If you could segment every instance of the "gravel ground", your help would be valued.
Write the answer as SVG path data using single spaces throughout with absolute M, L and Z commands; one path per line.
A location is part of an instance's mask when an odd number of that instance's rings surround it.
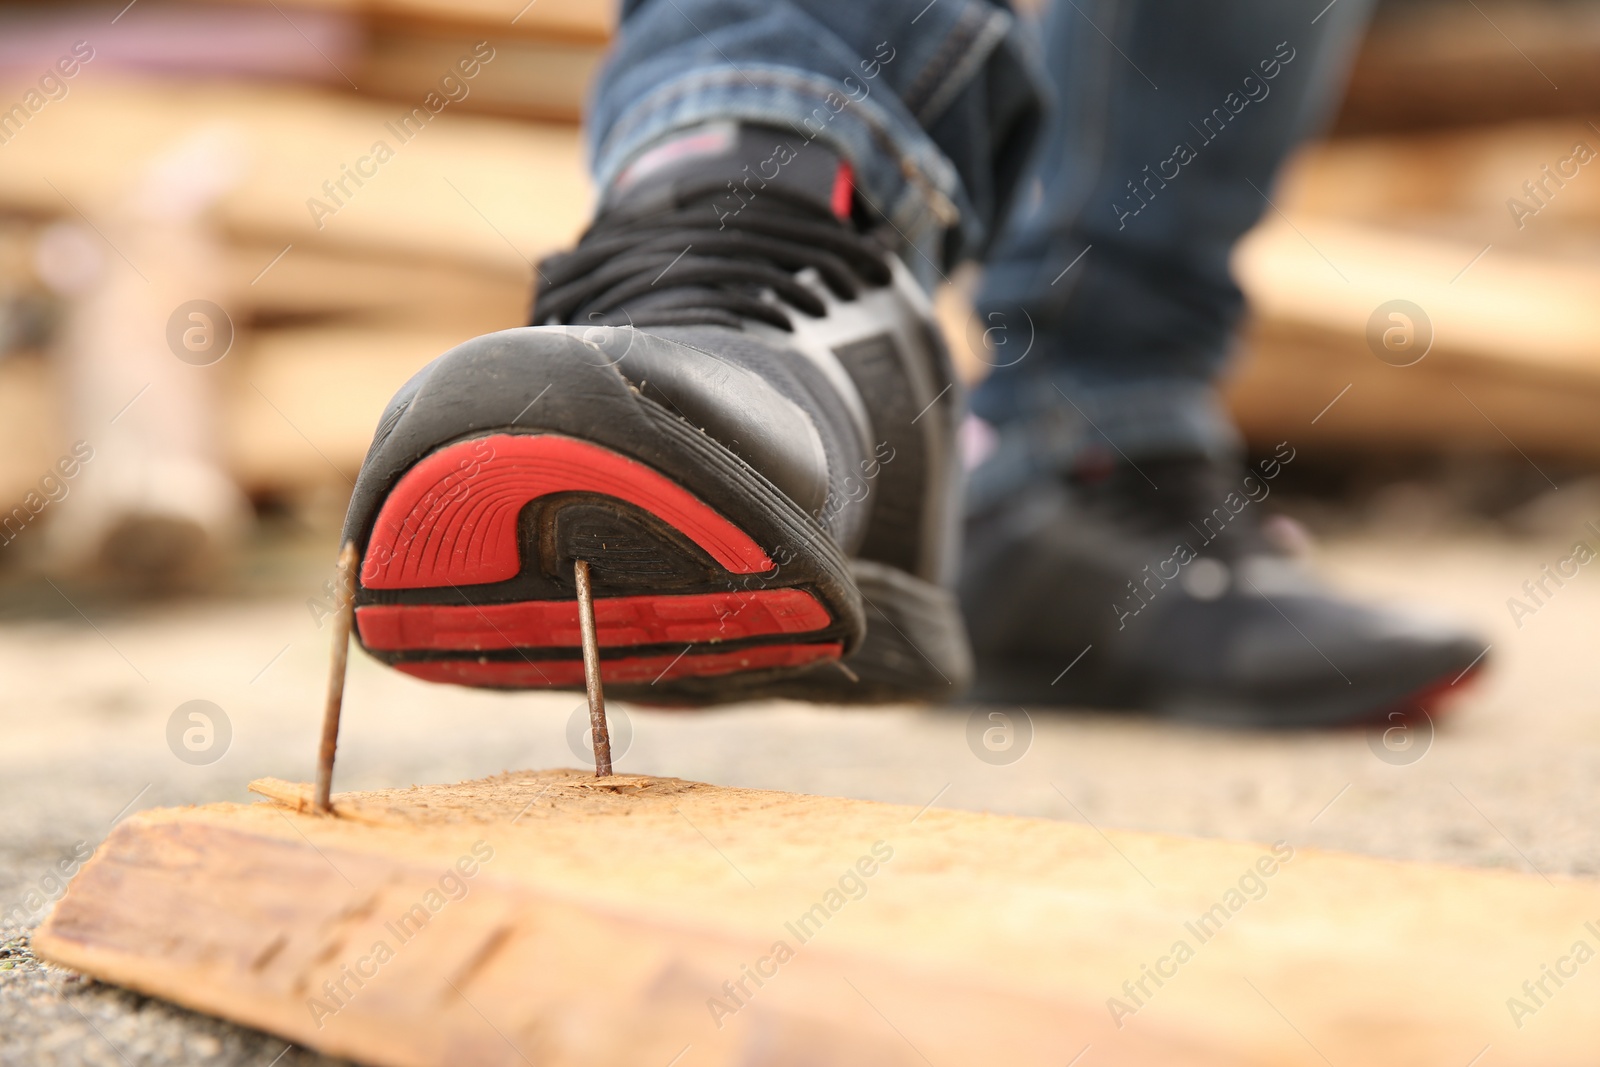
M 1491 669 L 1428 738 L 1397 755 L 1361 731 L 1300 735 L 1230 733 L 1085 713 L 1032 713 L 1032 746 L 1013 764 L 994 767 L 975 758 L 966 741 L 970 709 L 847 710 L 774 703 L 694 714 L 622 708 L 634 735 L 617 768 L 730 784 L 1041 816 L 1205 836 L 1288 841 L 1389 857 L 1591 876 L 1600 869 L 1600 714 L 1600 656 L 1594 655 L 1591 621 L 1600 607 L 1600 580 L 1585 569 L 1517 628 L 1505 603 L 1572 542 L 1439 535 L 1406 539 L 1351 536 L 1320 549 L 1321 565 L 1345 587 L 1390 600 L 1423 603 L 1476 621 L 1492 643 Z M 306 1065 L 332 1062 L 259 1034 L 87 981 L 33 960 L 26 939 L 59 883 L 53 872 L 73 865 L 130 811 L 155 806 L 247 798 L 245 783 L 262 774 L 309 780 L 328 641 L 306 599 L 320 599 L 321 570 L 304 564 L 272 594 L 129 608 L 83 599 L 25 610 L 0 623 L 0 763 L 0 1065 Z M 337 787 L 349 789 L 474 777 L 510 768 L 579 765 L 564 736 L 577 696 L 501 695 L 428 686 L 354 658 Z M 218 729 L 207 765 L 180 760 L 168 743 L 169 719 L 188 700 L 209 700 L 223 711 L 231 737 Z

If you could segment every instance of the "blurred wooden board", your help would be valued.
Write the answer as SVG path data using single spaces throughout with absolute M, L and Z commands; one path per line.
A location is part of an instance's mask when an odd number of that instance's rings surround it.
M 1351 132 L 1493 122 L 1539 115 L 1582 113 L 1600 107 L 1600 9 L 1588 2 L 1523 2 L 1499 0 L 1462 4 L 1438 1 L 1382 4 L 1359 52 L 1338 121 L 1340 131 Z
M 491 33 L 494 57 L 471 82 L 469 94 L 459 104 L 468 110 L 577 123 L 605 52 L 604 44 L 581 40 L 505 37 Z M 469 32 L 420 34 L 408 29 L 380 27 L 371 32 L 359 80 L 365 90 L 384 94 L 400 100 L 421 99 L 482 38 Z
M 1247 236 L 1235 253 L 1235 270 L 1252 306 L 1243 343 L 1225 379 L 1226 400 L 1247 438 L 1255 445 L 1318 443 L 1358 450 L 1391 448 L 1420 453 L 1454 451 L 1526 454 L 1592 461 L 1600 458 L 1600 261 L 1495 250 L 1481 256 L 1483 245 L 1297 214 L 1292 224 L 1274 216 Z M 1395 366 L 1379 358 L 1367 340 L 1368 322 L 1380 306 L 1399 298 L 1418 304 L 1430 318 L 1433 346 L 1414 366 Z M 975 380 L 986 368 L 977 350 L 982 335 L 961 292 L 945 286 L 935 306 L 964 376 Z
M 1225 400 L 1248 441 L 1267 451 L 1280 442 L 1325 445 L 1323 455 L 1521 456 L 1534 466 L 1531 477 L 1549 476 L 1549 459 L 1592 463 L 1600 460 L 1600 389 L 1531 377 L 1495 365 L 1452 365 L 1431 355 L 1418 367 L 1393 368 L 1374 359 L 1359 336 L 1296 323 L 1260 319 L 1247 327 L 1243 352 L 1225 386 Z
M 1557 251 L 1581 243 L 1591 259 L 1600 245 L 1600 182 L 1594 172 L 1600 168 L 1600 126 L 1582 117 L 1510 123 L 1466 129 L 1340 138 L 1313 146 L 1293 162 L 1274 200 L 1289 215 L 1310 214 L 1474 241 L 1529 250 Z M 1526 193 L 1525 182 L 1544 182 L 1546 191 L 1536 202 Z M 1582 143 L 1596 154 L 1588 163 L 1576 162 L 1573 150 Z M 1531 215 L 1513 215 L 1507 203 L 1514 199 L 1537 212 Z M 1557 168 L 1565 164 L 1566 178 L 1548 179 L 1544 167 Z
M 1546 260 L 1509 253 L 1486 255 L 1474 262 L 1482 247 L 1303 216 L 1290 222 L 1271 221 L 1249 234 L 1236 252 L 1235 267 L 1259 317 L 1334 329 L 1363 336 L 1371 313 L 1386 301 L 1402 298 L 1416 302 L 1431 316 L 1435 343 L 1427 357 L 1502 363 L 1530 376 L 1557 375 L 1566 381 L 1600 383 L 1600 265 Z
M 66 439 L 49 363 L 36 352 L 0 359 L 0 499 L 7 510 L 19 504 L 30 491 L 38 492 L 40 479 L 53 470 L 53 466 L 70 444 Z
M 110 80 L 83 82 L 73 88 L 72 106 L 45 109 L 6 148 L 6 166 L 0 169 L 0 207 L 54 216 L 93 215 L 128 189 L 143 164 L 198 130 L 218 125 L 235 130 L 245 148 L 243 178 L 222 198 L 214 213 L 226 236 L 282 249 L 287 244 L 329 255 L 414 258 L 532 278 L 530 261 L 571 243 L 586 219 L 590 190 L 574 127 L 506 121 L 444 109 L 407 142 L 390 127 L 409 111 L 394 101 L 371 102 L 332 92 L 279 87 Z M 323 183 L 341 180 L 341 166 L 357 166 L 383 140 L 393 158 L 364 166 L 374 172 L 340 205 L 329 199 Z M 316 199 L 338 209 L 319 218 L 307 202 Z
M 318 228 L 305 202 L 382 136 L 403 107 L 322 90 L 106 80 L 75 85 L 70 106 L 46 108 L 9 146 L 0 177 L 0 207 L 67 219 L 96 211 L 125 192 L 142 161 L 210 122 L 235 126 L 249 152 L 244 177 L 214 211 L 227 252 L 235 318 L 269 327 L 242 335 L 237 352 L 217 369 L 231 381 L 228 455 L 251 489 L 281 489 L 351 478 L 387 396 L 414 370 L 461 339 L 523 322 L 537 257 L 570 244 L 586 220 L 591 196 L 575 128 L 443 112 Z M 1296 221 L 1288 227 L 1275 213 L 1238 251 L 1239 274 L 1256 310 L 1251 341 L 1230 385 L 1230 401 L 1248 436 L 1260 443 L 1313 440 L 1341 446 L 1513 450 L 1583 459 L 1600 458 L 1600 314 L 1600 185 L 1585 170 L 1519 231 L 1504 200 L 1581 138 L 1600 148 L 1600 134 L 1583 122 L 1562 120 L 1418 139 L 1364 138 L 1335 142 L 1309 152 L 1274 200 Z M 1433 350 L 1414 368 L 1381 363 L 1366 345 L 1366 322 L 1379 304 L 1399 297 L 1424 306 L 1438 334 Z M 52 415 L 62 407 L 44 377 L 23 375 L 14 383 L 20 408 Z M 32 418 L 0 425 L 9 457 L 44 424 Z M 26 485 L 36 477 L 29 463 L 0 462 L 0 484 Z M 957 311 L 945 315 L 958 354 L 972 340 Z
M 1394 447 L 1422 450 L 1509 451 L 1595 460 L 1600 453 L 1600 276 L 1600 263 L 1532 257 L 1496 250 L 1473 262 L 1483 248 L 1303 216 L 1290 223 L 1272 220 L 1249 235 L 1236 253 L 1235 267 L 1253 306 L 1254 324 L 1248 349 L 1229 385 L 1230 406 L 1248 436 L 1258 441 L 1318 441 L 1359 448 Z M 1396 366 L 1379 358 L 1368 340 L 1369 321 L 1380 306 L 1401 298 L 1422 308 L 1431 324 L 1432 347 L 1411 366 Z
M 225 449 L 230 470 L 243 486 L 254 492 L 284 491 L 326 484 L 349 488 L 353 483 L 381 415 L 393 394 L 416 372 L 440 354 L 484 331 L 522 323 L 517 320 L 458 327 L 453 333 L 439 326 L 376 324 L 344 324 L 262 331 L 227 369 Z
M 1227 400 L 1253 444 L 1320 442 L 1341 448 L 1516 453 L 1595 461 L 1600 455 L 1600 284 L 1600 132 L 1583 120 L 1564 119 L 1427 135 L 1347 138 L 1313 146 L 1291 167 L 1264 220 L 1236 249 L 1234 267 L 1252 309 L 1247 332 L 1227 383 Z M 1369 320 L 1379 306 L 1398 298 L 1416 303 L 1429 315 L 1435 338 L 1432 349 L 1414 366 L 1396 367 L 1379 359 L 1366 339 Z M 1558 164 L 1582 141 L 1598 152 L 1520 228 L 1505 204 L 1547 164 Z M 946 290 L 940 297 L 941 323 L 969 379 L 986 368 L 973 349 L 981 337 L 960 294 Z
M 1495 1063 L 1588 1067 L 1600 1018 L 1600 1001 L 1578 988 L 1556 992 L 1517 1026 L 1506 1000 L 1580 941 L 1600 945 L 1600 884 L 1398 863 L 1293 848 L 1096 830 L 1085 825 L 719 787 L 670 779 L 554 771 L 336 797 L 336 819 L 308 814 L 309 787 L 269 780 L 253 785 L 269 803 L 144 811 L 115 828 L 33 940 L 40 957 L 120 985 L 277 1033 L 294 1043 L 378 1065 L 507 1064 L 585 1065 L 807 1063 L 838 1065 L 1065 1064 L 1091 1047 L 1094 1063 L 1305 1067 L 1466 1063 L 1492 1045 Z
M 238 313 L 263 320 L 270 329 L 288 319 L 302 326 L 309 320 L 338 316 L 356 318 L 358 322 L 399 328 L 412 324 L 428 329 L 477 326 L 476 332 L 524 323 L 532 300 L 532 267 L 525 265 L 502 270 L 419 258 L 377 257 L 296 247 L 268 270 L 264 270 L 284 247 L 240 241 L 227 247 L 227 267 Z
M 1359 50 L 1337 122 L 1341 132 L 1363 132 L 1504 121 L 1551 114 L 1575 114 L 1600 108 L 1600 10 L 1588 3 L 1522 3 L 1500 0 L 1492 3 L 1465 5 L 1443 2 L 1392 4 L 1381 8 Z M 509 40 L 517 38 L 602 45 L 616 29 L 617 0 L 394 0 L 282 0 L 285 7 L 349 12 L 381 32 L 397 31 L 418 40 L 456 32 Z M 215 2 L 264 4 L 266 0 L 211 0 Z M 1032 9 L 1039 5 L 1031 0 L 1019 6 Z
M 404 20 L 453 28 L 465 27 L 499 37 L 563 37 L 577 41 L 605 41 L 615 29 L 618 4 L 613 0 L 432 0 L 278 0 L 284 7 L 345 12 L 382 24 Z M 207 0 L 206 2 L 265 5 L 269 0 Z
M 225 450 L 242 484 L 252 491 L 300 488 L 353 478 L 384 403 L 412 372 L 454 344 L 479 333 L 524 323 L 535 271 L 530 260 L 570 244 L 586 217 L 589 192 L 575 129 L 444 112 L 410 142 L 400 145 L 386 127 L 404 108 L 315 90 L 106 80 L 75 85 L 70 107 L 42 111 L 9 146 L 0 176 L 0 208 L 48 217 L 95 219 L 136 181 L 142 163 L 191 133 L 217 123 L 236 129 L 246 152 L 243 177 L 212 213 L 223 240 L 233 319 L 273 327 L 246 332 L 217 371 L 228 382 Z M 16 500 L 68 442 L 60 439 L 64 401 L 37 361 L 1 366 L 6 406 L 20 414 L 0 421 L 0 485 Z M 378 138 L 390 138 L 398 150 L 319 230 L 305 203 Z M 129 270 L 119 257 L 107 255 L 112 270 Z

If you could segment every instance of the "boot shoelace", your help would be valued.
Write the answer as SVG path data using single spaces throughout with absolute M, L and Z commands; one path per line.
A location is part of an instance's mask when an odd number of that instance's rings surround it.
M 788 308 L 816 318 L 827 314 L 823 300 L 794 275 L 812 267 L 835 297 L 852 300 L 862 288 L 886 285 L 892 278 L 881 249 L 868 238 L 840 224 L 830 212 L 809 201 L 773 187 L 765 190 L 723 226 L 713 205 L 726 194 L 725 182 L 698 185 L 679 193 L 677 207 L 644 216 L 613 212 L 601 216 L 572 251 L 551 256 L 540 264 L 542 281 L 532 316 L 534 324 L 645 326 L 708 324 L 739 328 L 746 319 L 792 331 Z M 762 296 L 769 289 L 786 307 Z

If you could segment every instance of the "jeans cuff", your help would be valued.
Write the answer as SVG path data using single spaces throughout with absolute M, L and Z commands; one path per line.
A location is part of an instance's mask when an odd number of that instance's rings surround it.
M 706 123 L 731 120 L 791 131 L 790 146 L 797 150 L 816 140 L 849 161 L 855 173 L 858 194 L 892 224 L 912 248 L 905 255 L 908 267 L 929 287 L 937 280 L 945 230 L 968 222 L 956 205 L 961 193 L 956 171 L 922 129 L 898 120 L 871 98 L 871 82 L 862 78 L 863 94 L 859 99 L 845 96 L 837 81 L 796 69 L 776 66 L 729 66 L 700 69 L 660 86 L 628 110 L 594 149 L 594 170 L 599 187 L 604 191 L 633 158 L 670 133 Z

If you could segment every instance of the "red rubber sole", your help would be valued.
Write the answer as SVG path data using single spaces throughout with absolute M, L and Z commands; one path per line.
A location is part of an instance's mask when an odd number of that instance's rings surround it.
M 795 588 L 748 592 L 602 598 L 595 602 L 597 636 L 600 647 L 725 641 L 762 635 L 803 633 L 827 628 L 831 620 L 825 608 L 807 592 Z M 368 648 L 386 651 L 416 649 L 476 651 L 547 647 L 579 647 L 581 642 L 576 601 L 529 601 L 488 605 L 368 605 L 357 609 L 356 618 L 362 641 Z
M 638 656 L 601 661 L 601 678 L 605 684 L 645 684 L 682 677 L 705 677 L 759 670 L 803 666 L 840 657 L 842 650 L 841 642 L 815 644 L 764 645 L 735 651 L 695 654 Z M 445 660 L 398 663 L 396 669 L 423 680 L 489 688 L 580 688 L 585 680 L 581 660 L 511 661 Z
M 776 565 L 754 539 L 712 507 L 650 467 L 597 445 L 564 436 L 497 434 L 444 447 L 418 462 L 400 478 L 381 505 L 361 568 L 361 585 L 372 590 L 456 588 L 506 581 L 520 574 L 524 565 L 519 516 L 526 504 L 550 494 L 572 492 L 613 497 L 658 518 L 703 550 L 728 577 L 771 571 Z M 841 655 L 841 642 L 779 643 L 703 652 L 693 647 L 754 638 L 785 637 L 826 630 L 833 620 L 825 605 L 805 588 L 603 597 L 595 599 L 597 637 L 608 658 L 601 662 L 605 682 L 636 683 L 802 666 Z M 430 659 L 394 663 L 398 670 L 426 680 L 498 688 L 572 687 L 583 684 L 581 660 L 543 655 L 539 650 L 578 648 L 581 642 L 576 601 L 555 599 L 488 604 L 363 604 L 355 612 L 362 645 L 377 653 L 469 653 L 522 651 L 522 659 Z M 655 645 L 688 645 L 684 653 L 626 654 L 625 649 Z
M 378 516 L 363 562 L 360 581 L 368 589 L 432 588 L 493 583 L 515 577 L 521 569 L 518 518 L 522 508 L 534 499 L 558 492 L 583 491 L 615 497 L 648 511 L 689 537 L 731 574 L 769 572 L 775 564 L 752 538 L 692 494 L 649 467 L 599 446 L 559 435 L 498 435 L 458 443 L 434 452 L 413 466 L 390 491 Z

